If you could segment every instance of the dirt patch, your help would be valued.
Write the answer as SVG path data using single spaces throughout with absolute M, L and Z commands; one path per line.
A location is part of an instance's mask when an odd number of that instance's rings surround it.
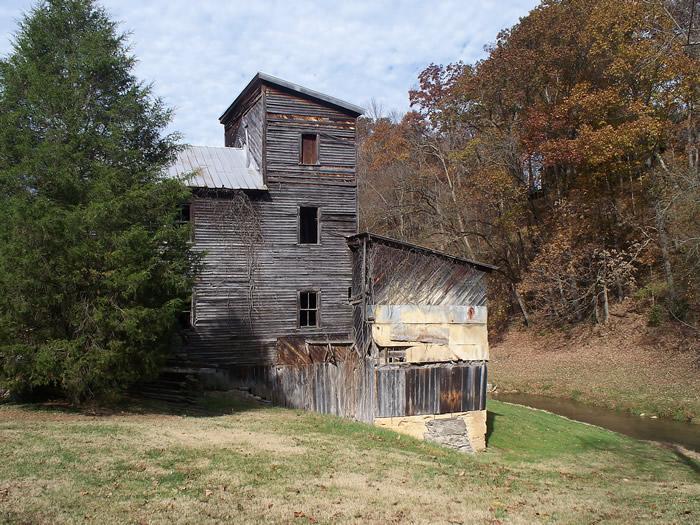
M 306 451 L 305 447 L 301 446 L 290 437 L 270 433 L 246 431 L 240 429 L 222 428 L 217 428 L 207 424 L 197 425 L 196 421 L 182 428 L 151 429 L 148 435 L 149 441 L 159 441 L 168 446 L 175 445 L 195 448 L 204 447 L 235 447 L 272 452 L 278 452 L 286 454 L 300 454 Z

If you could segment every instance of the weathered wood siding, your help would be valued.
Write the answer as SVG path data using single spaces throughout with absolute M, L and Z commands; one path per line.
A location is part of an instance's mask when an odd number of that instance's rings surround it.
M 430 255 L 413 251 L 407 248 L 399 248 L 379 243 L 371 242 L 370 246 L 368 266 L 372 271 L 371 288 L 372 304 L 403 305 L 415 304 L 426 305 L 462 305 L 481 306 L 486 304 L 486 276 L 485 272 L 437 255 Z
M 299 337 L 279 339 L 276 346 L 277 364 L 264 366 L 238 366 L 227 368 L 228 385 L 250 389 L 252 393 L 273 401 L 276 405 L 347 417 L 368 422 L 373 422 L 375 407 L 375 386 L 374 363 L 370 358 L 361 358 L 351 345 L 308 345 Z
M 353 309 L 353 333 L 358 345 L 368 352 L 371 344 L 371 332 L 368 322 L 368 309 L 370 305 L 457 305 L 484 306 L 486 302 L 487 273 L 478 268 L 438 254 L 415 250 L 408 246 L 397 246 L 366 238 L 351 242 L 353 257 L 353 277 L 351 290 Z
M 195 286 L 195 302 L 196 324 L 189 338 L 188 355 L 193 361 L 222 366 L 274 364 L 276 339 L 292 335 L 302 335 L 310 340 L 350 340 L 352 335 L 352 308 L 348 300 L 348 290 L 351 285 L 352 257 L 344 237 L 357 233 L 357 211 L 355 169 L 355 119 L 337 110 L 263 85 L 261 92 L 253 92 L 225 125 L 227 145 L 234 145 L 241 135 L 241 122 L 248 122 L 248 134 L 252 150 L 257 150 L 257 141 L 262 140 L 262 164 L 269 191 L 250 195 L 260 225 L 261 241 L 255 245 L 256 265 L 249 277 L 250 255 L 235 219 L 222 213 L 228 198 L 224 195 L 196 198 L 192 204 L 195 246 L 205 252 L 204 269 Z M 320 294 L 320 326 L 298 328 L 297 295 L 300 290 L 318 290 Z M 320 245 L 298 244 L 298 206 L 315 206 L 319 208 Z M 319 166 L 300 166 L 300 133 L 318 133 L 320 140 Z
M 361 421 L 372 422 L 374 418 L 374 365 L 369 358 L 360 358 L 355 353 L 344 360 L 332 363 L 317 363 L 299 366 L 275 366 L 272 400 L 277 405 L 352 418 Z
M 414 248 L 406 244 L 376 240 L 372 236 L 350 240 L 353 252 L 353 277 L 352 292 L 354 337 L 363 352 L 376 358 L 381 350 L 372 336 L 373 313 L 378 305 L 454 306 L 460 305 L 486 306 L 486 272 L 479 267 L 428 250 Z M 487 363 L 483 361 L 456 361 L 450 362 L 411 364 L 407 363 L 375 365 L 374 417 L 397 417 L 485 410 L 487 371 Z
M 251 155 L 257 167 L 263 169 L 263 157 L 264 131 L 265 123 L 264 102 L 261 90 L 259 90 L 252 93 L 243 103 L 240 108 L 224 126 L 225 147 L 235 147 L 239 148 L 246 144 Z
M 271 182 L 290 182 L 298 184 L 320 186 L 347 186 L 356 189 L 355 167 L 356 163 L 356 134 L 355 118 L 335 109 L 327 107 L 265 85 L 266 129 L 266 150 L 265 163 L 267 180 Z M 319 164 L 315 166 L 300 165 L 301 133 L 316 133 L 319 137 Z M 338 203 L 336 214 L 338 220 L 347 220 L 351 218 L 356 223 L 356 201 Z

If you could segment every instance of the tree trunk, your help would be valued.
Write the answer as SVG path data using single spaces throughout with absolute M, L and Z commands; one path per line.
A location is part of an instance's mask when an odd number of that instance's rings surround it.
M 609 308 L 608 293 L 608 289 L 606 284 L 604 284 L 603 287 L 603 324 L 607 324 L 609 320 Z
M 530 322 L 529 315 L 526 308 L 525 304 L 516 287 L 514 284 L 511 284 L 513 293 L 520 309 L 523 316 L 525 325 L 530 327 Z
M 659 237 L 659 241 L 662 257 L 662 264 L 668 288 L 670 301 L 674 301 L 676 297 L 674 281 L 670 258 L 670 242 L 666 226 L 665 212 L 660 208 L 662 207 L 661 203 L 657 201 L 655 205 L 655 219 Z

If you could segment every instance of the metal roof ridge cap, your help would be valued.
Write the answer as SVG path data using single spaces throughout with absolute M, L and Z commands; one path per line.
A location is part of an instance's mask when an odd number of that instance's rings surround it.
M 293 82 L 288 81 L 278 77 L 262 72 L 257 72 L 256 77 L 263 81 L 265 81 L 285 87 L 292 90 L 306 95 L 311 96 L 356 113 L 360 115 L 364 114 L 365 108 L 351 103 L 333 96 L 312 89 Z

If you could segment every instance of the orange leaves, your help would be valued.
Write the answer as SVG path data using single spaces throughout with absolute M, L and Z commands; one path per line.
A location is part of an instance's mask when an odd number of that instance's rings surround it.
M 685 54 L 681 41 L 673 36 L 673 22 L 664 11 L 662 1 L 572 0 L 568 2 L 548 1 L 510 30 L 503 33 L 488 59 L 477 66 L 473 76 L 487 97 L 482 103 L 490 106 L 489 114 L 509 108 L 511 118 L 521 122 L 519 129 L 523 148 L 543 154 L 546 165 L 567 171 L 573 168 L 579 176 L 596 178 L 603 173 L 636 173 L 654 152 L 664 147 L 673 120 L 697 87 L 700 67 Z
M 524 290 L 536 304 L 558 316 L 579 320 L 595 310 L 602 280 L 615 275 L 615 293 L 622 297 L 633 285 L 629 251 L 640 238 L 650 243 L 649 215 L 654 166 L 659 157 L 695 158 L 697 149 L 700 78 L 700 63 L 688 54 L 661 0 L 545 0 L 513 27 L 500 33 L 487 58 L 474 64 L 429 65 L 419 77 L 419 88 L 409 93 L 414 108 L 401 122 L 377 121 L 363 148 L 372 177 L 364 192 L 382 206 L 364 205 L 365 217 L 377 214 L 376 222 L 397 235 L 431 240 L 438 248 L 471 251 L 486 260 L 496 262 L 513 285 L 524 278 Z M 644 255 L 635 253 L 637 265 Z
M 362 147 L 365 151 L 370 162 L 368 166 L 370 170 L 376 171 L 384 169 L 389 165 L 394 163 L 407 160 L 409 153 L 409 144 L 407 140 L 403 129 L 398 125 L 386 119 L 379 119 L 374 123 L 370 135 L 362 142 Z

